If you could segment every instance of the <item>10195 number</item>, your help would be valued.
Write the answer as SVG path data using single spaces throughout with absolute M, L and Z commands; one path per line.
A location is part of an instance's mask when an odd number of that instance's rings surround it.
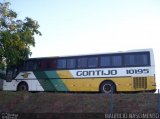
M 125 73 L 130 74 L 145 74 L 149 73 L 149 69 L 130 69 L 125 71 L 127 72 Z

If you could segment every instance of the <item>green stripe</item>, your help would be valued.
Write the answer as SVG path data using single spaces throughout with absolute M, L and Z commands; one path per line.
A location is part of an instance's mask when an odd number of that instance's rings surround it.
M 44 73 L 46 72 L 40 71 L 35 71 L 37 72 L 33 72 L 36 77 L 41 85 L 45 91 L 57 91 L 55 86 L 52 84 L 50 80 L 48 80 L 48 78 L 46 74 Z
M 60 78 L 56 72 L 57 71 L 45 71 L 45 75 L 46 74 L 48 78 L 54 78 L 59 79 Z
M 45 73 L 48 77 L 51 83 L 55 86 L 57 91 L 68 91 L 68 89 L 60 78 L 56 71 L 45 71 Z M 53 78 L 54 78 L 54 79 L 53 80 Z
M 39 72 L 34 72 L 34 73 L 36 77 L 37 78 L 44 89 L 46 91 L 68 91 L 68 89 L 60 78 L 58 74 L 57 75 L 56 71 L 43 71 L 45 72 L 41 71 L 37 71 Z

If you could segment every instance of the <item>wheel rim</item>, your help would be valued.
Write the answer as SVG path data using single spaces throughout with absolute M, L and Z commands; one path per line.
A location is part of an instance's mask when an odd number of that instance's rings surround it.
M 19 88 L 20 91 L 27 91 L 27 89 L 26 85 L 21 85 Z
M 111 93 L 112 91 L 112 85 L 110 84 L 107 84 L 103 85 L 103 91 L 106 93 Z

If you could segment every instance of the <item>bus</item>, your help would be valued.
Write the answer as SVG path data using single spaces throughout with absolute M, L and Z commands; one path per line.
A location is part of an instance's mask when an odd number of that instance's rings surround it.
M 138 92 L 144 91 L 155 92 L 156 90 L 155 71 L 155 67 L 153 51 L 152 49 L 138 49 L 136 50 L 131 50 L 127 51 L 110 53 L 94 54 L 83 55 L 69 56 L 53 57 L 31 58 L 21 62 L 17 65 L 8 67 L 6 73 L 5 79 L 3 83 L 3 91 L 43 91 L 66 92 L 98 92 L 105 93 L 128 92 Z

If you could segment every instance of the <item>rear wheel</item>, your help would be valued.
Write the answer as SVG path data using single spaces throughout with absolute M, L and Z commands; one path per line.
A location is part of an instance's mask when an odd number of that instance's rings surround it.
M 100 92 L 103 93 L 110 94 L 111 93 L 115 93 L 116 92 L 116 88 L 114 83 L 110 81 L 107 81 L 103 82 L 100 86 Z
M 25 83 L 23 82 L 19 84 L 18 87 L 18 91 L 28 91 L 28 85 Z

